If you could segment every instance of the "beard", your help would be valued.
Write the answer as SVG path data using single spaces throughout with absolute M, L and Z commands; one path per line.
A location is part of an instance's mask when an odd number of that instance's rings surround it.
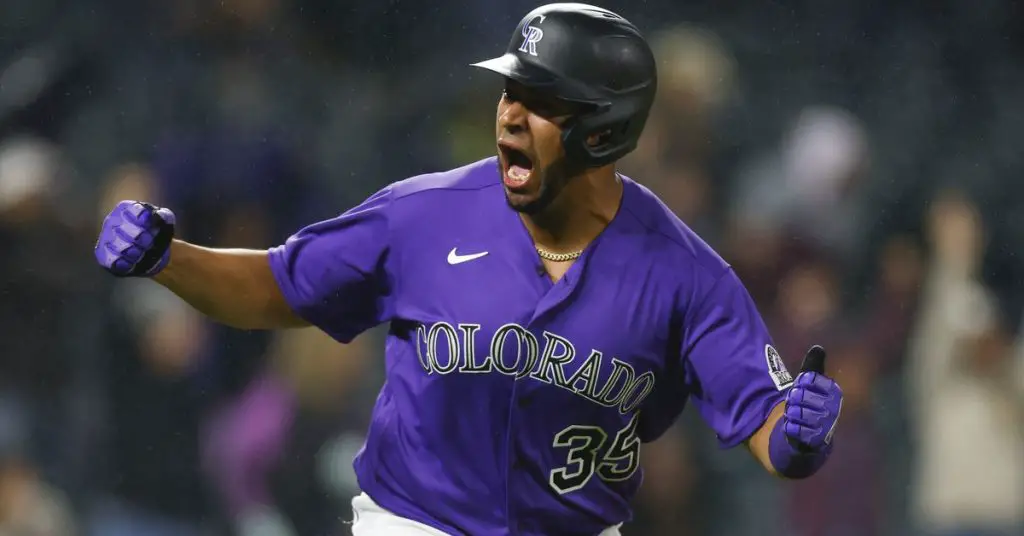
M 540 183 L 539 192 L 536 198 L 524 203 L 513 202 L 510 196 L 506 193 L 506 202 L 514 211 L 531 216 L 544 212 L 560 195 L 575 174 L 564 156 L 542 169 L 539 175 Z M 503 172 L 499 162 L 499 174 Z

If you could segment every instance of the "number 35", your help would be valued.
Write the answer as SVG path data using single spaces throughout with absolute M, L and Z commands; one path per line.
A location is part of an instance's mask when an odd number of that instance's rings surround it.
M 612 444 L 598 462 L 598 456 L 608 437 L 606 432 L 598 426 L 571 425 L 561 431 L 554 436 L 553 446 L 557 448 L 569 448 L 566 464 L 550 471 L 549 485 L 560 494 L 568 493 L 584 487 L 596 472 L 602 480 L 611 482 L 628 480 L 639 467 L 639 453 L 640 441 L 636 434 L 638 423 L 638 414 L 634 414 L 629 424 L 617 433 Z

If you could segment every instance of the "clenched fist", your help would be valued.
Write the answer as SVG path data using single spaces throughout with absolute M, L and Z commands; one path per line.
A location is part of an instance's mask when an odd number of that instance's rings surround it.
M 170 245 L 174 236 L 175 217 L 171 210 L 136 201 L 122 201 L 105 217 L 94 251 L 96 260 L 104 268 L 117 277 L 150 277 L 156 274 L 168 264 L 170 255 Z

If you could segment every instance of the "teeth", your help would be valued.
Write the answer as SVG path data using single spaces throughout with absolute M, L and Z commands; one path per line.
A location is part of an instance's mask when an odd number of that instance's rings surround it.
M 522 167 L 515 165 L 509 167 L 508 176 L 515 181 L 520 182 L 525 182 L 529 178 L 531 171 Z

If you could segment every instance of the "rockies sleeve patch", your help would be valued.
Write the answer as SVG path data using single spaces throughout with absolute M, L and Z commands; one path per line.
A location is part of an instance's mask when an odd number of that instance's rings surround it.
M 778 390 L 782 390 L 791 385 L 794 381 L 792 376 L 785 366 L 779 353 L 772 345 L 768 344 L 765 347 L 765 356 L 768 370 L 773 382 Z

